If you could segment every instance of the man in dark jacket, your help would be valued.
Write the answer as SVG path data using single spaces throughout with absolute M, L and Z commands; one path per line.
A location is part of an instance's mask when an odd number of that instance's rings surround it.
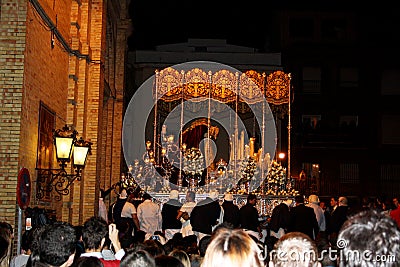
M 270 235 L 275 237 L 279 239 L 281 237 L 287 232 L 289 224 L 290 218 L 290 214 L 289 207 L 291 204 L 292 200 L 287 199 L 276 206 L 275 206 L 272 212 L 271 218 L 269 222 Z
M 167 240 L 172 239 L 175 234 L 179 232 L 180 232 L 182 225 L 181 221 L 177 218 L 178 212 L 183 204 L 179 201 L 179 192 L 176 190 L 171 190 L 170 194 L 169 199 L 166 203 L 163 204 L 161 212 L 162 218 L 162 229 Z
M 295 198 L 296 206 L 290 209 L 290 219 L 288 228 L 288 232 L 301 232 L 308 235 L 312 239 L 314 240 L 314 236 L 317 236 L 319 229 L 318 222 L 313 208 L 308 207 L 304 205 L 304 200 L 303 196 L 296 196 Z
M 239 226 L 239 207 L 235 204 L 233 202 L 233 195 L 230 193 L 226 193 L 224 196 L 224 201 L 222 205 L 221 205 L 223 209 L 224 213 L 223 220 L 224 223 L 228 223 L 234 228 L 238 228 Z
M 198 241 L 202 239 L 206 235 L 212 235 L 212 227 L 218 224 L 219 219 L 221 214 L 221 208 L 218 201 L 218 194 L 211 191 L 209 195 L 203 200 L 199 201 L 193 209 L 190 218 L 193 232 L 195 233 L 198 238 Z
M 261 239 L 262 238 L 262 234 L 259 220 L 259 216 L 257 208 L 255 206 L 257 202 L 257 196 L 253 194 L 249 194 L 247 198 L 247 203 L 239 209 L 240 227 L 245 230 L 246 230 L 247 233 L 253 236 L 253 237 L 257 239 Z
M 338 206 L 332 213 L 330 219 L 328 228 L 329 230 L 329 239 L 330 243 L 334 246 L 336 246 L 337 237 L 340 230 L 345 221 L 347 220 L 349 207 L 348 206 L 348 201 L 346 197 L 342 196 L 340 196 L 338 202 Z

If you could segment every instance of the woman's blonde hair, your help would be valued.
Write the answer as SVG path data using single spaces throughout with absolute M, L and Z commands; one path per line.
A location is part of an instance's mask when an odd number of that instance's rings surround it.
M 207 248 L 204 258 L 201 265 L 203 267 L 223 267 L 221 266 L 240 267 L 244 266 L 253 267 L 265 266 L 264 264 L 261 251 L 256 242 L 245 232 L 241 229 L 232 229 L 222 228 L 215 232 L 210 243 Z
M 191 266 L 191 262 L 189 257 L 187 253 L 183 250 L 179 249 L 173 249 L 169 254 L 169 256 L 172 256 L 178 259 L 182 262 L 185 267 L 189 267 Z

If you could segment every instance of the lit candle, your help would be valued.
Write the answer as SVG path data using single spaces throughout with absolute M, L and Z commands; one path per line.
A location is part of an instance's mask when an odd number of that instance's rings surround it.
M 252 137 L 250 139 L 250 156 L 254 157 L 255 151 L 254 152 L 255 146 L 255 139 L 256 138 Z
M 230 160 L 228 160 L 232 163 L 234 159 L 234 154 L 233 143 L 234 142 L 230 141 Z
M 246 144 L 245 146 L 245 150 L 243 151 L 245 151 L 244 156 L 246 157 L 250 155 L 250 149 L 249 145 Z
M 167 132 L 167 127 L 168 126 L 164 125 L 162 127 L 162 132 L 161 133 L 165 135 Z
M 239 154 L 239 158 L 240 160 L 244 159 L 245 155 L 244 154 L 244 132 L 242 129 L 241 133 L 240 140 L 239 150 L 240 148 Z

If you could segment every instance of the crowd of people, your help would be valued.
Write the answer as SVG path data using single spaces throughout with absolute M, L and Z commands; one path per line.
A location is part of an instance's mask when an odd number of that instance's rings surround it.
M 96 216 L 89 218 L 81 225 L 74 225 L 64 222 L 50 222 L 25 231 L 22 237 L 22 254 L 11 257 L 10 245 L 13 238 L 13 230 L 10 224 L 4 222 L 0 224 L 0 266 L 15 267 L 27 266 L 31 267 L 78 266 L 97 267 L 120 266 L 150 266 L 216 267 L 225 266 L 338 266 L 400 266 L 400 207 L 397 197 L 390 203 L 378 200 L 372 201 L 363 200 L 360 206 L 351 206 L 345 196 L 331 198 L 329 205 L 315 194 L 307 197 L 300 196 L 285 199 L 273 209 L 271 216 L 265 221 L 261 220 L 256 205 L 259 200 L 255 194 L 249 194 L 245 205 L 240 207 L 234 203 L 233 195 L 226 192 L 222 202 L 217 192 L 211 191 L 206 198 L 197 202 L 195 192 L 187 192 L 185 200 L 180 200 L 178 191 L 172 190 L 166 203 L 160 203 L 145 193 L 141 202 L 135 205 L 130 201 L 128 192 L 122 189 L 117 200 L 109 208 L 99 207 L 102 211 Z

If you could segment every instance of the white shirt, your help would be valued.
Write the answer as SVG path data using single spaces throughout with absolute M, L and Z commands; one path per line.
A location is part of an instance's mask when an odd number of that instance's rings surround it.
M 158 204 L 149 199 L 146 199 L 146 200 L 139 204 L 137 210 L 137 214 L 140 225 L 140 229 L 145 232 L 149 234 L 153 235 L 155 231 L 161 231 L 162 229 L 162 217 L 160 207 Z
M 181 206 L 180 211 L 185 212 L 187 212 L 189 216 L 190 216 L 193 209 L 196 205 L 196 202 L 187 202 L 185 203 Z
M 121 213 L 121 217 L 128 218 L 132 218 L 132 215 L 137 213 L 135 206 L 131 203 L 127 201 L 124 205 Z
M 13 258 L 12 259 L 10 263 L 10 267 L 20 267 L 25 266 L 29 258 L 29 255 L 25 254 L 21 254 L 19 255 L 18 255 Z
M 107 209 L 105 204 L 103 200 L 103 198 L 99 198 L 99 216 L 103 218 L 106 222 L 108 222 L 108 218 Z
M 81 257 L 89 257 L 91 256 L 99 258 L 99 259 L 104 257 L 103 256 L 101 252 L 97 252 L 98 251 L 94 252 L 86 252 L 81 254 Z M 115 259 L 120 261 L 125 254 L 125 253 L 124 249 L 120 249 L 119 251 L 115 253 Z
M 313 203 L 308 203 L 307 206 L 313 208 L 318 222 L 320 232 L 321 231 L 325 231 L 326 229 L 326 222 L 324 212 L 322 208 L 317 204 Z

